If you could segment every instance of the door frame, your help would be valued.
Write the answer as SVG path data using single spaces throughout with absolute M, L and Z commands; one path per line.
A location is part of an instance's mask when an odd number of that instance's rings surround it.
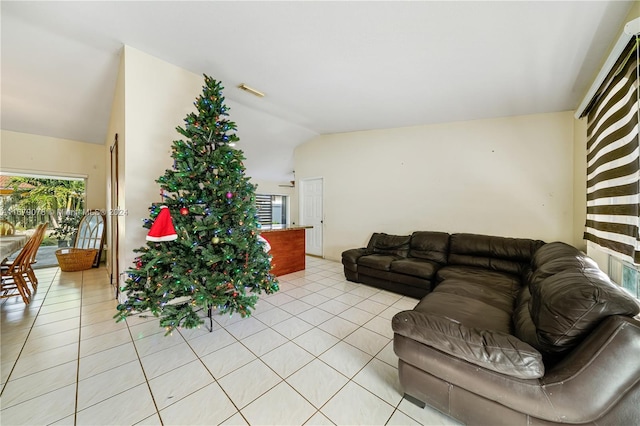
M 115 286 L 115 297 L 118 298 L 119 288 L 119 262 L 118 258 L 119 240 L 119 230 L 118 215 L 109 214 L 108 219 L 110 240 L 110 251 L 109 255 L 110 259 L 110 283 Z M 115 132 L 113 145 L 110 148 L 110 199 L 109 211 L 111 212 L 118 207 L 119 201 L 119 181 L 118 134 Z

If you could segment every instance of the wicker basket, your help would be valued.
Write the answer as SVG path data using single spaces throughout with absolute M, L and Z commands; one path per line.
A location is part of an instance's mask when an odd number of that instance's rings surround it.
M 55 253 L 61 270 L 66 272 L 70 272 L 86 270 L 92 268 L 95 259 L 98 252 L 98 249 L 88 249 L 64 248 L 56 251 Z

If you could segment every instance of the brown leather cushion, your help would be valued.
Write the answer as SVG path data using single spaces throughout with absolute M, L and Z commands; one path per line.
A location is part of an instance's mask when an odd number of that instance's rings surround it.
M 438 264 L 430 261 L 414 258 L 407 258 L 393 261 L 390 266 L 390 271 L 411 275 L 431 280 L 433 278 L 438 267 Z
M 342 252 L 342 262 L 344 265 L 351 264 L 356 264 L 358 259 L 363 255 L 367 254 L 366 249 L 360 248 L 350 249 Z
M 449 234 L 442 232 L 417 231 L 411 235 L 409 257 L 419 258 L 436 262 L 442 264 L 447 264 L 447 255 L 449 247 Z
M 481 302 L 511 314 L 513 310 L 514 302 L 514 295 L 509 291 L 504 291 L 500 288 L 496 289 L 490 286 L 464 280 L 454 279 L 448 279 L 438 285 L 434 291 L 438 293 L 444 293 L 453 294 Z
M 371 238 L 367 247 L 367 250 L 371 253 L 381 254 L 396 255 L 403 257 L 407 257 L 409 249 L 409 245 L 411 237 L 410 235 L 403 236 L 384 234 L 386 233 L 374 233 Z
M 497 271 L 488 270 L 479 267 L 454 265 L 452 266 L 445 266 L 438 270 L 437 275 L 438 281 L 449 280 L 455 280 L 482 284 L 497 290 L 509 293 L 515 295 L 521 286 L 519 277 L 511 274 Z
M 534 271 L 546 263 L 559 258 L 574 257 L 584 257 L 583 253 L 574 247 L 562 242 L 557 241 L 555 242 L 547 243 L 538 249 L 534 254 L 531 260 L 531 266 Z
M 363 266 L 378 270 L 389 271 L 392 262 L 399 259 L 402 259 L 402 257 L 395 255 L 372 254 L 363 256 L 358 259 L 358 266 Z
M 517 297 L 513 313 L 514 334 L 521 340 L 529 344 L 538 350 L 544 352 L 544 350 L 539 341 L 537 336 L 535 324 L 533 322 L 529 309 L 529 305 L 531 298 L 531 294 L 528 286 L 523 286 Z
M 512 332 L 511 321 L 511 314 L 499 308 L 472 297 L 467 297 L 446 292 L 434 291 L 420 301 L 414 308 L 414 310 L 440 316 L 449 318 L 467 327 L 510 333 Z
M 395 315 L 392 320 L 392 327 L 395 333 L 410 338 L 443 352 L 484 368 L 503 374 L 524 379 L 536 379 L 544 376 L 544 366 L 541 354 L 529 345 L 521 341 L 516 337 L 504 332 L 468 327 L 448 317 L 436 315 L 426 312 L 404 311 Z
M 531 289 L 531 299 L 529 306 L 531 317 L 536 327 L 536 332 L 540 343 L 549 353 L 564 353 L 576 346 L 587 335 L 605 318 L 612 315 L 620 315 L 633 316 L 640 312 L 638 302 L 629 295 L 619 286 L 611 282 L 607 276 L 602 271 L 590 268 L 579 270 L 574 269 L 557 273 L 541 281 L 539 285 Z
M 530 263 L 532 257 L 538 248 L 542 246 L 544 242 L 537 240 L 512 238 L 471 234 L 452 234 L 450 238 L 450 251 L 447 264 L 454 265 L 463 265 L 472 266 L 515 274 L 521 274 Z
M 529 276 L 529 286 L 532 290 L 547 278 L 560 272 L 571 270 L 576 271 L 587 269 L 599 270 L 597 263 L 582 253 L 552 259 L 545 262 L 538 266 Z

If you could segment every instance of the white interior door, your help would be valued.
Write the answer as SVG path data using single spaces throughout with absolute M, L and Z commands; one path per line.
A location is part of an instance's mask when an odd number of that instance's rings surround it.
M 312 255 L 323 256 L 323 178 L 313 178 L 311 179 L 305 179 L 301 180 L 301 209 L 302 215 L 300 224 L 313 226 L 313 228 L 306 230 L 306 253 Z

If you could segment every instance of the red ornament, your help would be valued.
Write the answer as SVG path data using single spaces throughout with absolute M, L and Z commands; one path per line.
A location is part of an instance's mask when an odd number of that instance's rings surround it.
M 185 207 L 184 207 L 180 209 L 180 214 L 184 216 L 188 215 L 189 213 L 189 209 Z
M 236 292 L 234 292 L 233 295 L 234 298 L 238 296 L 238 293 Z

